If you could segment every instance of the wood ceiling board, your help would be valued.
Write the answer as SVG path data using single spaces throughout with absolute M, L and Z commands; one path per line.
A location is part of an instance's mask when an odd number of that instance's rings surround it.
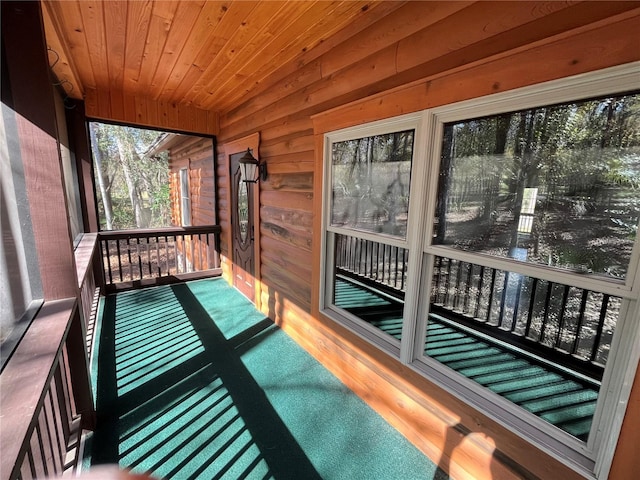
M 341 18 L 352 16 L 354 11 L 360 11 L 362 7 L 362 2 L 321 2 L 315 3 L 308 9 L 292 20 L 285 34 L 277 36 L 260 55 L 240 66 L 226 82 L 218 86 L 201 105 L 202 108 L 218 109 L 215 102 L 216 98 L 223 98 L 234 93 L 239 86 L 238 80 L 248 79 L 248 85 L 246 85 L 246 92 L 250 92 L 255 85 L 271 74 L 283 65 L 289 62 L 306 50 L 308 45 L 319 43 L 322 38 L 331 34 L 327 30 L 327 26 L 334 17 Z
M 50 16 L 51 22 L 56 27 L 55 32 L 48 32 L 45 25 L 45 32 L 47 35 L 47 41 L 53 41 L 68 46 L 68 59 L 71 69 L 77 73 L 78 85 L 79 90 L 74 89 L 74 95 L 80 91 L 85 94 L 87 88 L 95 88 L 95 83 L 84 26 L 83 19 L 78 4 L 74 2 L 64 3 L 59 2 L 47 1 L 43 10 L 43 16 Z M 61 36 L 59 41 L 52 39 L 56 34 Z
M 89 57 L 89 61 L 93 72 L 93 76 L 95 83 L 95 88 L 99 90 L 109 90 L 108 61 L 104 23 L 102 7 L 102 1 L 87 0 L 78 2 L 83 24 L 82 30 L 85 34 Z
M 205 71 L 189 93 L 189 100 L 197 105 L 203 104 L 208 96 L 213 94 L 212 87 L 227 81 L 229 72 L 234 72 L 237 67 L 256 57 L 278 35 L 287 27 L 290 18 L 300 7 L 294 2 L 263 2 L 253 11 L 246 25 L 242 26 L 214 60 L 208 65 Z M 312 2 L 304 2 L 309 6 Z
M 215 94 L 230 82 L 238 84 L 240 79 L 250 78 L 245 74 L 238 74 L 239 69 L 254 61 L 264 62 L 264 58 L 270 55 L 269 50 L 270 46 L 287 31 L 294 22 L 313 6 L 314 2 L 308 2 L 285 2 L 282 8 L 278 10 L 277 15 L 272 17 L 260 30 L 255 37 L 251 39 L 245 47 L 230 59 L 223 69 L 218 68 L 217 71 L 210 66 L 203 76 L 202 81 L 205 86 L 192 100 L 198 105 L 217 105 L 218 101 L 223 96 Z M 217 63 L 215 67 L 221 67 Z
M 62 28 L 59 24 L 56 17 L 51 16 L 50 7 L 45 5 L 43 9 L 43 22 L 47 43 L 49 64 L 60 85 L 69 97 L 81 99 L 83 95 L 83 90 L 79 75 L 75 68 L 75 64 L 71 61 L 70 48 L 65 37 L 62 33 Z
M 125 50 L 128 31 L 127 30 L 127 17 L 128 11 L 126 2 L 122 0 L 112 0 L 102 4 L 103 10 L 103 16 L 105 24 L 105 33 L 108 68 L 108 74 L 110 90 L 122 91 L 124 80 Z
M 154 75 L 147 93 L 154 98 L 158 98 L 169 76 L 185 47 L 186 41 L 195 25 L 199 16 L 205 5 L 205 0 L 200 1 L 195 1 L 179 2 L 175 14 L 175 18 L 180 20 L 181 28 L 171 28 L 169 32 Z M 188 24 L 192 27 L 187 29 Z
M 127 6 L 126 47 L 125 54 L 123 88 L 124 91 L 137 91 L 138 84 L 145 48 L 147 37 L 149 30 L 153 5 L 151 0 L 128 2 Z
M 167 76 L 157 95 L 168 99 L 173 99 L 174 92 L 178 89 L 188 72 L 193 68 L 201 51 L 208 48 L 214 44 L 216 31 L 229 12 L 232 2 L 206 2 L 195 23 L 188 31 L 184 44 L 177 61 Z M 242 2 L 237 2 L 231 14 L 235 16 L 244 8 L 248 6 L 251 10 L 254 6 L 249 3 L 243 7 Z M 177 30 L 187 29 L 187 25 L 180 27 L 176 25 Z
M 245 10 L 233 9 L 235 2 L 231 7 L 232 12 L 228 12 L 216 31 L 214 37 L 214 43 L 207 49 L 203 48 L 196 59 L 195 65 L 184 78 L 182 83 L 175 93 L 173 98 L 183 98 L 186 103 L 193 103 L 194 98 L 206 87 L 208 82 L 215 82 L 217 77 L 223 79 L 233 70 L 230 66 L 230 62 L 236 57 L 244 58 L 246 54 L 242 52 L 246 44 L 263 29 L 276 16 L 283 6 L 283 2 L 257 2 L 252 10 Z M 207 80 L 207 76 L 213 76 L 212 80 Z M 243 2 L 243 7 L 250 4 Z
M 153 86 L 153 80 L 158 69 L 162 68 L 161 59 L 169 34 L 175 26 L 174 21 L 178 3 L 173 1 L 154 1 L 146 41 L 136 88 L 134 92 L 140 94 L 148 95 Z
M 344 28 L 330 37 L 315 48 L 302 53 L 292 62 L 282 66 L 273 74 L 259 82 L 250 83 L 246 81 L 238 85 L 233 94 L 218 98 L 215 105 L 222 112 L 233 114 L 240 104 L 246 102 L 247 94 L 251 92 L 250 102 L 261 101 L 263 97 L 271 95 L 276 89 L 286 96 L 296 90 L 295 85 L 300 89 L 304 86 L 303 82 L 291 81 L 299 72 L 301 68 L 306 68 L 311 64 L 316 63 L 319 69 L 320 62 L 318 59 L 337 46 L 374 25 L 382 18 L 400 8 L 407 2 L 397 1 L 384 1 L 370 4 L 366 15 L 359 17 L 357 22 L 351 23 L 348 28 Z M 283 91 L 282 86 L 284 82 L 286 86 Z

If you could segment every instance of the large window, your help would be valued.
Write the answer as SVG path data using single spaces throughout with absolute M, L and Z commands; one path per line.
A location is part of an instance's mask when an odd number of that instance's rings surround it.
M 402 323 L 409 251 L 407 247 L 412 165 L 415 157 L 416 132 L 421 118 L 416 115 L 372 125 L 357 131 L 335 132 L 327 143 L 327 175 L 329 179 L 327 197 L 327 247 L 331 254 L 327 271 L 325 289 L 326 302 L 355 330 L 383 348 L 397 354 L 402 336 Z
M 634 67 L 618 68 L 430 110 L 402 118 L 327 134 L 325 152 L 324 278 L 320 309 L 357 333 L 543 449 L 563 456 L 573 469 L 605 476 L 613 455 L 622 411 L 638 359 L 639 326 L 637 321 L 640 281 L 637 277 L 639 251 L 637 235 L 640 213 L 640 100 Z
M 637 190 L 640 186 L 640 103 L 636 94 L 599 97 L 591 100 L 539 107 L 480 118 L 445 123 L 442 135 L 442 152 L 436 216 L 436 244 L 453 246 L 458 249 L 503 257 L 585 273 L 593 273 L 615 278 L 625 278 L 634 243 L 640 208 Z
M 413 150 L 414 130 L 401 131 L 363 137 L 358 139 L 340 141 L 332 144 L 331 159 L 332 196 L 331 225 L 363 231 L 387 234 L 404 239 L 406 235 L 406 228 L 408 212 L 411 165 Z

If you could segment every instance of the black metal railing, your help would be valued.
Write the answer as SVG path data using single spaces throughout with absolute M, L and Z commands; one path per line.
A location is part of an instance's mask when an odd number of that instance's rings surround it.
M 457 320 L 475 329 L 488 331 L 493 336 L 540 354 L 545 358 L 579 371 L 600 380 L 607 357 L 621 302 L 619 297 L 511 272 L 444 257 L 435 257 L 431 297 L 432 311 L 443 311 L 454 315 Z
M 355 277 L 363 283 L 372 285 L 399 298 L 404 298 L 404 293 L 407 277 L 408 251 L 404 248 L 336 233 L 336 268 L 341 272 Z
M 191 274 L 219 272 L 220 266 L 220 259 L 218 250 L 220 227 L 216 225 L 209 226 L 179 227 L 101 232 L 99 238 L 103 262 L 104 282 L 107 288 L 120 284 L 130 284 L 147 280 L 155 280 Z
M 431 312 L 453 320 L 466 326 L 518 347 L 554 363 L 584 374 L 596 380 L 601 379 L 621 303 L 620 297 L 467 262 L 443 257 L 435 257 L 431 293 Z M 408 251 L 403 248 L 346 235 L 336 234 L 335 262 L 337 273 L 403 300 L 406 283 Z

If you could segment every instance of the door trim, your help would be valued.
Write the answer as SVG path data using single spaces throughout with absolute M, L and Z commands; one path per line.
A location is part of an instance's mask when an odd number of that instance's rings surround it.
M 251 148 L 253 156 L 260 161 L 259 150 L 260 135 L 257 131 L 256 133 L 220 145 L 220 151 L 223 161 L 221 166 L 224 170 L 224 174 L 227 180 L 226 189 L 226 197 L 229 222 L 231 221 L 231 204 L 232 206 L 231 190 L 230 163 L 229 158 L 232 154 L 246 151 L 247 148 Z M 254 241 L 254 303 L 257 309 L 261 310 L 262 305 L 261 296 L 262 289 L 261 284 L 260 229 L 260 214 L 259 210 L 260 204 L 260 182 L 249 187 L 254 188 L 253 201 L 253 220 L 255 228 Z M 233 236 L 231 224 L 228 229 L 223 230 L 228 246 L 228 260 L 231 271 L 227 270 L 226 280 L 233 286 L 234 273 L 233 270 Z

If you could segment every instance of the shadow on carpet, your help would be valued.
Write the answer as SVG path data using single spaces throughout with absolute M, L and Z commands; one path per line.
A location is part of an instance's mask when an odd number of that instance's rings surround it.
M 220 278 L 129 292 L 106 297 L 103 302 L 94 373 L 98 427 L 91 439 L 85 464 L 114 464 L 159 478 L 176 479 L 444 479 L 449 478 L 421 453 L 243 297 Z

